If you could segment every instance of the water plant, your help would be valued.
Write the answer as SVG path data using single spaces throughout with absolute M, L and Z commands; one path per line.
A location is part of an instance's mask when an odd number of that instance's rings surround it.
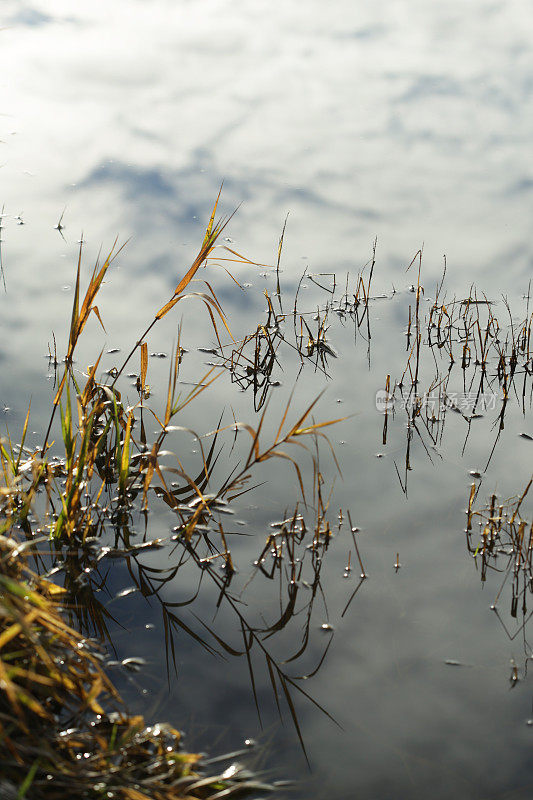
M 204 279 L 199 292 L 197 272 L 213 262 L 254 263 L 218 241 L 229 219 L 217 220 L 218 195 L 198 255 L 118 368 L 100 374 L 101 351 L 81 375 L 73 366 L 78 343 L 92 315 L 105 327 L 96 301 L 109 268 L 121 251 L 115 244 L 101 264 L 98 260 L 82 294 L 82 247 L 80 243 L 66 356 L 62 362 L 49 353 L 57 383 L 46 433 L 40 447 L 27 447 L 30 407 L 17 445 L 8 433 L 0 442 L 0 513 L 2 604 L 0 655 L 2 717 L 0 732 L 6 752 L 7 779 L 23 797 L 31 785 L 31 796 L 59 798 L 74 786 L 78 796 L 120 796 L 141 800 L 145 782 L 149 780 L 153 797 L 166 798 L 178 789 L 190 797 L 229 796 L 235 783 L 198 777 L 199 756 L 182 753 L 176 729 L 162 726 L 147 728 L 143 720 L 105 705 L 120 706 L 120 698 L 103 670 L 114 644 L 108 627 L 114 617 L 100 598 L 105 581 L 101 568 L 122 560 L 143 596 L 157 598 L 161 607 L 169 677 L 176 660 L 174 632 L 186 632 L 210 653 L 218 652 L 246 658 L 258 713 L 252 651 L 260 656 L 268 670 L 278 708 L 283 697 L 305 752 L 292 694 L 296 693 L 316 702 L 268 649 L 267 639 L 287 626 L 297 612 L 306 612 L 301 647 L 287 661 L 294 661 L 308 646 L 314 601 L 320 594 L 320 567 L 332 535 L 319 457 L 319 441 L 329 442 L 323 429 L 334 422 L 315 422 L 312 415 L 317 399 L 295 414 L 291 394 L 269 442 L 264 434 L 268 380 L 255 409 L 263 409 L 255 426 L 235 420 L 224 426 L 220 417 L 207 447 L 200 436 L 178 424 L 182 410 L 197 400 L 230 365 L 234 375 L 250 342 L 255 349 L 250 373 L 257 399 L 261 376 L 268 378 L 268 365 L 259 353 L 265 341 L 269 364 L 275 357 L 274 341 L 280 324 L 268 297 L 268 319 L 255 336 L 236 343 L 211 283 Z M 280 595 L 287 598 L 279 616 L 265 627 L 249 620 L 237 597 L 229 591 L 236 567 L 221 516 L 234 500 L 253 489 L 252 475 L 272 459 L 289 464 L 301 496 L 293 511 L 267 539 L 256 563 L 264 573 L 266 551 L 276 554 L 270 568 L 279 575 Z M 178 379 L 183 354 L 180 329 L 172 352 L 164 409 L 156 410 L 148 401 L 148 338 L 153 327 L 183 300 L 200 300 L 206 309 L 222 354 L 221 329 L 233 341 L 234 355 L 209 368 L 186 392 Z M 236 648 L 205 623 L 206 637 L 189 628 L 174 604 L 161 598 L 161 590 L 187 561 L 197 565 L 200 583 L 206 575 L 220 591 L 219 600 L 232 610 L 242 637 L 242 648 Z M 215 485 L 214 473 L 220 454 L 220 436 L 248 437 L 243 456 Z M 169 436 L 178 432 L 193 436 L 200 447 L 200 469 L 190 473 L 180 453 L 164 449 Z M 174 514 L 175 526 L 166 538 L 147 538 L 147 515 L 154 502 L 162 502 Z M 315 340 L 310 333 L 306 349 L 299 333 L 295 347 L 310 359 L 316 351 L 324 366 L 327 347 L 323 319 Z M 165 547 L 182 553 L 168 569 L 156 569 L 142 562 L 145 553 Z M 127 405 L 120 387 L 124 369 L 137 356 L 136 403 Z M 297 600 L 304 569 L 312 572 L 312 595 L 297 609 Z M 311 488 L 301 468 L 301 453 L 311 461 Z M 159 427 L 153 440 L 147 436 L 147 416 Z M 246 783 L 236 777 L 240 791 Z

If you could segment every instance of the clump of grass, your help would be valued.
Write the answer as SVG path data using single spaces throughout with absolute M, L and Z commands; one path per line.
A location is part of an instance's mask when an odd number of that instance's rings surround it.
M 173 800 L 177 798 L 212 798 L 232 795 L 236 791 L 248 793 L 266 788 L 237 765 L 231 772 L 231 778 L 225 774 L 207 776 L 202 768 L 202 756 L 183 750 L 180 732 L 166 724 L 147 725 L 142 716 L 131 716 L 124 708 L 117 692 L 101 667 L 102 651 L 66 623 L 59 609 L 66 589 L 30 571 L 27 562 L 28 545 L 3 536 L 0 540 L 0 795 L 37 800 L 63 800 L 67 797 L 92 798 L 123 798 L 127 800 Z

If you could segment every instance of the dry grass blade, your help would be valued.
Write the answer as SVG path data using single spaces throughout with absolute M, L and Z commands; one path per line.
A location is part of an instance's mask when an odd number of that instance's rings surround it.
M 132 349 L 117 372 L 112 385 L 115 385 L 137 348 L 140 347 L 156 323 L 160 320 L 184 297 L 183 292 L 191 282 L 201 266 L 206 264 L 215 247 L 219 237 L 233 215 L 228 218 L 215 223 L 215 217 L 220 197 L 220 190 L 208 223 L 202 246 L 192 265 L 179 282 L 171 298 L 161 307 L 148 327 Z M 201 293 L 194 293 L 201 296 L 207 307 L 210 303 L 216 310 L 225 326 L 229 332 L 223 313 L 217 299 Z
M 100 323 L 104 327 L 98 308 L 94 302 L 110 264 L 119 254 L 128 242 L 124 243 L 115 253 L 116 239 L 112 248 L 100 269 L 98 269 L 98 262 L 94 267 L 85 296 L 80 309 L 80 289 L 82 241 L 80 245 L 75 288 L 67 352 L 65 360 L 65 369 L 54 399 L 52 412 L 48 428 L 44 439 L 41 456 L 45 454 L 48 444 L 48 439 L 57 407 L 59 403 L 71 368 L 73 356 L 79 339 L 92 312 L 96 315 Z
M 192 265 L 178 284 L 171 299 L 157 312 L 156 319 L 160 319 L 168 313 L 178 300 L 180 296 L 192 280 L 198 270 L 211 254 L 219 237 L 226 225 L 228 221 L 222 220 L 215 224 L 215 217 L 222 186 L 212 211 L 201 248 Z
M 146 385 L 146 380 L 148 364 L 148 347 L 145 341 L 141 346 L 141 372 L 140 376 L 142 393 L 144 394 Z

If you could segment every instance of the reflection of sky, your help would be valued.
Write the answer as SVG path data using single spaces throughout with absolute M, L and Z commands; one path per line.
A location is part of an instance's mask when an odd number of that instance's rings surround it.
M 293 214 L 290 248 L 330 262 L 365 250 L 374 235 L 379 235 L 383 256 L 406 258 L 424 241 L 428 257 L 438 259 L 447 252 L 452 270 L 497 282 L 502 259 L 513 278 L 530 268 L 528 232 L 531 177 L 527 171 L 527 153 L 532 134 L 530 48 L 524 24 L 529 15 L 525 2 L 486 2 L 436 4 L 397 2 L 313 4 L 212 2 L 199 4 L 168 2 L 70 5 L 59 1 L 25 7 L 19 3 L 3 4 L 9 28 L 2 33 L 3 76 L 4 201 L 11 207 L 42 212 L 35 204 L 68 203 L 70 223 L 78 230 L 91 220 L 96 236 L 118 231 L 162 235 L 162 228 L 179 223 L 184 236 L 191 217 L 206 211 L 223 177 L 228 206 L 245 201 L 236 224 L 250 248 L 269 246 L 287 209 Z
M 448 286 L 459 293 L 474 280 L 490 295 L 525 289 L 532 265 L 530 228 L 533 175 L 530 169 L 532 62 L 527 26 L 531 9 L 525 0 L 424 3 L 419 0 L 321 3 L 127 1 L 74 4 L 53 0 L 28 4 L 6 0 L 2 7 L 0 154 L 4 217 L 3 256 L 9 290 L 2 302 L 0 354 L 5 375 L 1 400 L 22 417 L 32 394 L 34 429 L 42 428 L 48 387 L 40 383 L 52 328 L 62 351 L 71 298 L 77 238 L 84 231 L 87 265 L 116 238 L 134 237 L 111 271 L 100 302 L 109 345 L 126 349 L 188 265 L 222 180 L 224 212 L 243 204 L 227 232 L 238 250 L 260 261 L 272 262 L 285 215 L 290 211 L 282 265 L 284 286 L 295 285 L 306 263 L 312 271 L 357 270 L 368 258 L 374 236 L 378 236 L 377 286 L 401 290 L 415 278 L 403 270 L 423 242 L 428 286 L 441 271 L 443 252 L 448 255 Z M 441 795 L 471 796 L 468 779 L 474 760 L 479 766 L 474 793 L 483 786 L 482 772 L 492 761 L 495 741 L 507 740 L 500 786 L 509 788 L 523 758 L 526 700 L 521 687 L 508 697 L 502 677 L 513 648 L 506 649 L 484 611 L 493 596 L 479 595 L 472 564 L 464 564 L 461 509 L 467 495 L 467 469 L 483 464 L 489 433 L 474 439 L 465 459 L 456 456 L 464 435 L 450 423 L 450 436 L 437 472 L 418 450 L 410 503 L 403 501 L 391 461 L 401 454 L 401 423 L 390 433 L 389 458 L 371 460 L 382 445 L 371 398 L 400 358 L 386 342 L 386 324 L 398 332 L 405 319 L 405 303 L 386 310 L 375 304 L 375 315 L 383 317 L 372 344 L 376 368 L 367 374 L 363 347 L 357 360 L 335 362 L 330 396 L 344 400 L 333 416 L 357 413 L 347 430 L 338 433 L 345 481 L 338 489 L 338 503 L 355 511 L 365 535 L 365 552 L 378 577 L 343 624 L 343 638 L 314 687 L 348 731 L 341 739 L 323 718 L 303 712 L 319 774 L 343 774 L 328 796 L 353 796 L 344 785 L 365 787 L 371 797 L 390 797 L 390 781 L 398 780 L 396 796 L 437 795 L 431 778 L 442 749 L 452 764 Z M 175 689 L 172 708 L 178 715 L 192 696 L 200 723 L 234 721 L 246 670 L 224 673 L 225 686 L 214 702 L 183 643 L 184 683 Z M 217 283 L 224 306 L 237 311 L 240 334 L 256 325 L 259 291 L 274 282 L 240 266 L 236 275 L 253 284 L 253 294 L 243 295 L 226 279 Z M 247 414 L 246 401 L 223 380 L 215 393 L 199 405 L 201 421 L 186 413 L 183 424 L 212 428 L 222 406 Z M 527 470 L 526 443 L 504 450 L 496 454 L 488 479 L 511 492 L 510 477 Z M 199 314 L 186 311 L 184 370 L 188 370 L 197 344 L 212 346 L 214 338 Z M 156 331 L 151 349 L 169 351 L 177 320 L 166 319 Z M 282 507 L 294 499 L 294 486 L 276 474 L 273 495 Z M 249 696 L 235 724 L 240 736 L 256 725 Z M 92 323 L 79 362 L 88 364 L 102 338 Z M 446 673 L 442 660 L 460 655 L 476 668 Z M 167 363 L 150 365 L 155 401 L 161 402 L 157 388 Z M 441 535 L 431 528 L 434 504 L 442 494 Z M 398 548 L 407 566 L 396 582 L 390 568 Z M 323 386 L 319 377 L 301 381 L 310 398 Z M 332 344 L 342 352 L 343 334 L 332 325 Z M 293 383 L 290 370 L 281 377 L 283 398 Z M 64 208 L 65 243 L 54 228 Z M 332 583 L 332 603 L 342 604 L 336 578 Z M 479 711 L 490 695 L 495 712 Z M 332 561 L 342 571 L 345 548 Z M 509 434 L 516 437 L 521 421 L 512 421 Z M 257 514 L 259 531 L 272 520 Z M 428 575 L 427 562 L 442 565 Z

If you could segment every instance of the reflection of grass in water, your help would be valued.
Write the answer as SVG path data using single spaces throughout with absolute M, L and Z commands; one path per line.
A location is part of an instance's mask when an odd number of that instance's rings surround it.
M 396 472 L 403 492 L 407 495 L 409 473 L 412 469 L 411 458 L 412 442 L 418 440 L 430 460 L 442 443 L 448 410 L 464 421 L 463 455 L 466 449 L 472 428 L 472 422 L 499 406 L 493 427 L 496 431 L 492 448 L 487 455 L 486 472 L 505 427 L 505 418 L 514 396 L 524 416 L 531 399 L 531 380 L 533 373 L 533 314 L 530 309 L 530 291 L 525 295 L 526 305 L 525 313 L 519 324 L 515 322 L 506 297 L 502 298 L 505 309 L 504 319 L 498 319 L 492 307 L 496 304 L 472 286 L 467 298 L 447 298 L 444 290 L 446 260 L 441 281 L 436 288 L 435 297 L 425 313 L 421 302 L 425 292 L 421 281 L 422 251 L 418 251 L 408 267 L 418 264 L 417 284 L 410 287 L 415 301 L 409 307 L 406 334 L 407 360 L 402 374 L 392 382 L 390 374 L 385 377 L 384 402 L 383 446 L 387 444 L 390 418 L 394 416 L 395 405 L 405 410 L 406 441 L 403 476 L 395 461 Z
M 510 639 L 523 635 L 528 664 L 530 648 L 526 641 L 526 625 L 532 616 L 529 597 L 533 590 L 533 524 L 523 516 L 533 479 L 518 496 L 501 501 L 494 493 L 485 507 L 476 508 L 481 485 L 505 427 L 506 418 L 513 406 L 518 407 L 523 417 L 531 410 L 533 366 L 533 314 L 530 307 L 530 285 L 524 297 L 525 309 L 520 318 L 513 315 L 506 296 L 501 297 L 505 314 L 498 316 L 497 303 L 472 286 L 468 297 L 447 299 L 444 290 L 446 266 L 434 297 L 424 312 L 421 302 L 425 290 L 421 282 L 422 251 L 418 251 L 408 268 L 416 263 L 418 267 L 417 284 L 410 287 L 415 300 L 409 306 L 406 334 L 406 364 L 400 376 L 393 381 L 388 373 L 382 393 L 384 416 L 382 442 L 387 445 L 391 424 L 400 415 L 406 432 L 403 476 L 394 462 L 403 493 L 407 494 L 413 442 L 418 440 L 430 460 L 439 457 L 448 414 L 454 412 L 455 417 L 464 428 L 463 456 L 472 430 L 472 423 L 494 412 L 492 423 L 494 437 L 488 449 L 485 470 L 470 470 L 470 476 L 479 482 L 471 485 L 467 514 L 466 540 L 469 553 L 473 556 L 483 582 L 487 581 L 490 572 L 501 573 L 501 582 L 492 607 Z M 517 625 L 509 624 L 500 613 L 499 604 L 506 591 L 510 596 L 510 615 Z M 522 432 L 521 437 L 531 441 L 531 435 Z
M 178 379 L 182 354 L 180 335 L 171 361 L 165 407 L 160 415 L 147 405 L 148 335 L 155 324 L 186 298 L 198 298 L 204 303 L 220 346 L 219 325 L 231 335 L 225 315 L 210 284 L 204 280 L 206 291 L 189 291 L 199 269 L 214 259 L 214 250 L 227 221 L 215 221 L 217 199 L 198 256 L 117 371 L 104 383 L 96 377 L 102 353 L 80 381 L 72 368 L 76 348 L 91 313 L 102 322 L 95 300 L 116 251 L 95 266 L 83 299 L 81 295 L 81 246 L 67 351 L 42 448 L 32 451 L 25 447 L 30 411 L 25 418 L 20 445 L 14 445 L 9 435 L 0 443 L 3 478 L 0 499 L 2 545 L 1 578 L 3 587 L 0 653 L 3 717 L 0 721 L 3 743 L 8 752 L 6 777 L 18 787 L 26 774 L 33 796 L 60 797 L 70 795 L 106 796 L 107 790 L 140 800 L 148 766 L 151 775 L 150 796 L 171 797 L 170 783 L 176 781 L 191 796 L 205 797 L 214 791 L 216 780 L 199 783 L 188 775 L 199 759 L 180 751 L 178 734 L 171 728 L 145 729 L 142 719 L 121 712 L 111 717 L 98 700 L 101 696 L 117 705 L 119 697 L 99 667 L 98 655 L 64 619 L 66 613 L 77 618 L 77 624 L 112 643 L 107 625 L 112 617 L 96 595 L 106 585 L 99 568 L 114 558 L 122 558 L 142 595 L 159 599 L 162 608 L 168 667 L 175 661 L 174 632 L 185 631 L 209 651 L 246 657 L 258 713 L 252 652 L 259 654 L 269 674 L 278 707 L 284 698 L 303 748 L 303 743 L 292 695 L 295 691 L 314 701 L 269 653 L 265 639 L 286 627 L 295 614 L 303 561 L 298 548 L 309 550 L 313 577 L 311 598 L 300 611 L 306 612 L 303 641 L 292 661 L 307 649 L 313 601 L 320 592 L 320 567 L 331 536 L 318 457 L 318 440 L 328 440 L 322 429 L 331 422 L 316 423 L 310 418 L 316 399 L 290 423 L 292 395 L 271 443 L 264 443 L 265 408 L 256 427 L 235 421 L 227 430 L 250 437 L 244 458 L 213 491 L 211 474 L 220 455 L 217 443 L 224 430 L 219 424 L 207 453 L 199 437 L 201 470 L 189 476 L 179 454 L 163 450 L 169 433 L 186 430 L 175 424 L 182 410 L 208 389 L 221 372 L 213 366 L 186 395 L 180 393 Z M 267 543 L 287 595 L 286 605 L 272 624 L 260 627 L 252 625 L 229 588 L 236 569 L 226 533 L 217 517 L 233 500 L 251 490 L 252 473 L 262 464 L 271 460 L 286 461 L 294 471 L 303 505 L 307 509 L 306 481 L 297 456 L 302 447 L 311 457 L 314 524 L 310 530 L 297 507 Z M 236 616 L 243 644 L 238 650 L 207 625 L 210 641 L 187 626 L 173 606 L 159 598 L 159 589 L 175 577 L 182 562 L 196 562 L 200 576 L 207 574 L 220 590 L 219 604 L 224 600 Z M 134 517 L 145 520 L 153 497 L 160 499 L 177 515 L 178 523 L 167 540 L 134 541 Z M 173 540 L 183 549 L 179 563 L 168 570 L 156 570 L 138 562 L 141 554 Z M 141 363 L 137 380 L 138 403 L 126 409 L 117 385 L 123 370 L 137 352 Z M 31 554 L 41 572 L 51 564 L 63 574 L 61 588 L 28 571 L 25 560 Z M 63 456 L 53 456 L 50 436 L 58 413 Z M 147 442 L 147 417 L 160 427 L 154 442 Z M 228 247 L 230 261 L 253 263 Z M 114 546 L 103 546 L 102 536 L 113 534 Z M 38 549 L 44 540 L 50 543 L 50 553 Z M 319 341 L 325 340 L 324 324 L 319 323 Z M 55 735 L 56 725 L 69 730 L 63 735 Z M 62 616 L 54 600 L 63 602 Z
M 525 626 L 533 614 L 527 599 L 533 591 L 533 522 L 523 516 L 526 500 L 533 484 L 533 476 L 520 495 L 502 501 L 493 493 L 488 504 L 480 509 L 475 509 L 474 504 L 479 493 L 479 487 L 472 483 L 468 505 L 466 535 L 468 549 L 480 570 L 480 577 L 483 582 L 487 581 L 488 573 L 492 571 L 501 574 L 500 585 L 491 608 L 496 614 L 509 638 L 514 639 L 518 634 L 523 632 L 525 638 Z M 510 614 L 518 626 L 516 630 L 511 630 L 501 614 L 498 605 L 506 585 L 510 598 Z M 531 657 L 529 645 L 525 647 L 527 658 Z M 477 521 L 477 535 L 473 527 Z

